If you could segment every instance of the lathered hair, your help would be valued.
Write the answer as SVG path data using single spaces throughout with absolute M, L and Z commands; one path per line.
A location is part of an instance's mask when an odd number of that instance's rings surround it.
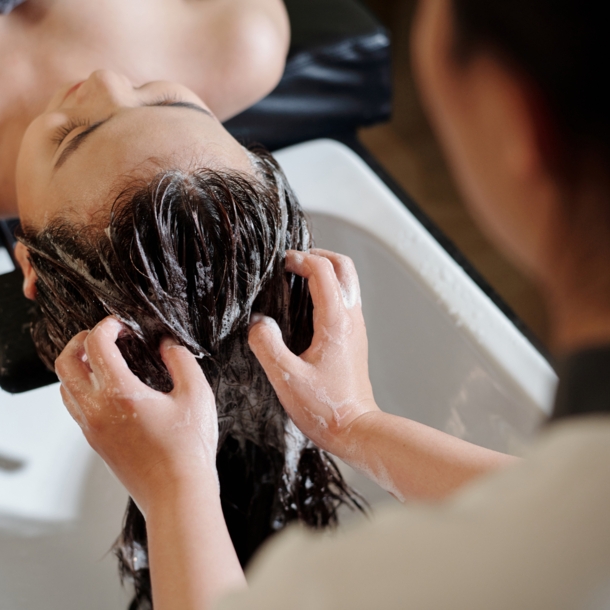
M 172 381 L 157 351 L 162 336 L 170 335 L 200 358 L 199 363 L 215 392 L 220 426 L 218 465 L 224 514 L 240 561 L 245 564 L 259 545 L 272 533 L 295 519 L 317 528 L 336 524 L 340 504 L 361 508 L 360 498 L 345 483 L 333 460 L 303 437 L 286 416 L 262 368 L 246 344 L 250 312 L 262 312 L 276 319 L 288 346 L 297 354 L 308 348 L 312 338 L 312 305 L 306 281 L 283 270 L 286 249 L 308 250 L 311 241 L 306 219 L 282 172 L 268 152 L 258 151 L 250 155 L 258 176 L 206 169 L 189 172 L 163 171 L 149 181 L 132 184 L 115 199 L 108 225 L 77 226 L 66 220 L 55 220 L 39 232 L 24 229 L 19 237 L 29 250 L 31 262 L 37 274 L 37 317 L 31 331 L 40 356 L 50 368 L 69 340 L 81 330 L 90 329 L 110 313 L 122 320 L 128 332 L 116 342 L 132 371 L 150 387 L 166 392 L 172 389 Z M 130 500 L 122 534 L 115 545 L 122 577 L 132 581 L 136 592 L 130 609 L 152 607 L 146 552 L 147 546 L 145 522 L 134 503 Z

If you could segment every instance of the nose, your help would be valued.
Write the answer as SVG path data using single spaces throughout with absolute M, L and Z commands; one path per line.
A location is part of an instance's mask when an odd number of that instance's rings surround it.
M 94 99 L 99 102 L 109 103 L 113 105 L 124 103 L 133 95 L 134 89 L 132 84 L 127 77 L 109 70 L 97 70 L 91 74 L 87 80 L 81 85 L 76 93 L 79 100 L 86 101 L 90 101 Z

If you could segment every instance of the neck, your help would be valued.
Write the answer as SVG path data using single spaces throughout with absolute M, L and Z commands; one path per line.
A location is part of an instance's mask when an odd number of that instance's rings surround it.
M 560 355 L 610 343 L 610 244 L 608 236 L 607 194 L 610 190 L 610 185 L 605 185 L 604 168 L 597 167 L 595 159 L 590 159 L 584 176 L 573 200 L 561 200 L 560 215 L 555 218 L 552 233 L 545 250 L 550 255 L 545 257 L 544 272 L 539 275 L 541 286 L 546 293 L 551 325 L 551 347 Z

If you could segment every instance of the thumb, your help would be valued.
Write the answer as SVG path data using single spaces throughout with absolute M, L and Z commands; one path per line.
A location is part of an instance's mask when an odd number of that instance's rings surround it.
M 186 348 L 177 343 L 173 338 L 166 337 L 162 340 L 160 348 L 161 356 L 172 378 L 174 385 L 174 389 L 172 393 L 181 394 L 188 394 L 200 391 L 202 384 L 211 392 L 209 384 L 194 355 Z
M 305 364 L 299 357 L 292 353 L 285 344 L 279 327 L 274 319 L 255 312 L 251 317 L 251 324 L 248 337 L 249 345 L 277 392 L 285 385 L 291 374 L 300 374 L 303 370 Z

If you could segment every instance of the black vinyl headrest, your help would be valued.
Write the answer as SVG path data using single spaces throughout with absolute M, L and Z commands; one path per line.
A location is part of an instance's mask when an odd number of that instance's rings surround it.
M 285 0 L 292 28 L 292 43 L 285 71 L 280 83 L 272 93 L 248 110 L 226 122 L 225 126 L 239 140 L 246 143 L 257 142 L 272 150 L 316 138 L 340 135 L 353 132 L 356 128 L 389 119 L 391 108 L 391 76 L 390 43 L 386 30 L 355 0 Z
M 30 324 L 33 304 L 24 297 L 22 292 L 23 276 L 21 270 L 17 269 L 11 273 L 0 275 L 0 387 L 6 391 L 13 393 L 17 393 L 26 391 L 53 383 L 58 380 L 55 374 L 48 370 L 38 357 L 30 333 Z

